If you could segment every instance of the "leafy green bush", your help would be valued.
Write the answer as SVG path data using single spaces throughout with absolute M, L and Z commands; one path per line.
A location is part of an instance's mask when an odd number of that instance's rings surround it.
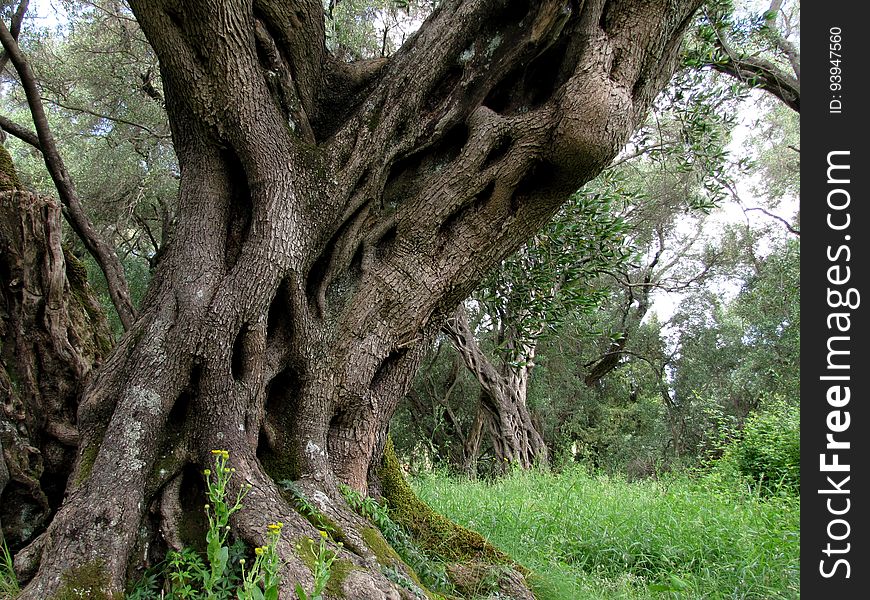
M 727 447 L 720 461 L 720 468 L 735 470 L 739 475 L 748 479 L 764 493 L 782 490 L 797 494 L 799 489 L 800 479 L 800 460 L 799 407 L 778 399 L 769 403 L 761 410 L 750 415 L 746 420 L 736 439 Z

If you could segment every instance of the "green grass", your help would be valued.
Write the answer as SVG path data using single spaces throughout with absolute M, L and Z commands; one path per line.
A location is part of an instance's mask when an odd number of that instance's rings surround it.
M 539 600 L 628 598 L 781 599 L 799 598 L 799 498 L 785 495 L 763 498 L 707 476 L 693 479 L 687 475 L 630 483 L 618 478 L 589 475 L 578 469 L 557 475 L 538 472 L 518 473 L 492 483 L 466 481 L 439 475 L 422 476 L 413 482 L 419 495 L 447 517 L 476 530 L 534 572 L 531 583 Z
M 0 600 L 11 600 L 19 594 L 20 590 L 14 573 L 12 556 L 4 542 L 0 546 Z

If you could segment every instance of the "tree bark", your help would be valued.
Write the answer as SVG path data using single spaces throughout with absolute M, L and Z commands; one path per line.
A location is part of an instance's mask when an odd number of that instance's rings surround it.
M 179 532 L 178 489 L 196 485 L 215 448 L 229 450 L 237 473 L 232 486 L 248 481 L 253 487 L 232 524 L 234 536 L 261 545 L 267 521 L 285 522 L 281 551 L 287 599 L 294 581 L 309 586 L 313 576 L 294 549 L 297 540 L 318 535 L 275 482 L 293 480 L 345 534 L 337 555 L 354 566 L 341 588 L 353 598 L 397 597 L 402 592 L 376 568 L 377 554 L 362 534 L 367 528 L 337 493 L 340 482 L 362 492 L 389 495 L 379 470 L 389 419 L 407 388 L 430 338 L 488 270 L 538 229 L 573 191 L 598 173 L 615 155 L 672 72 L 681 38 L 698 1 L 597 2 L 472 0 L 443 2 L 394 57 L 362 65 L 337 65 L 325 51 L 322 4 L 319 0 L 190 2 L 132 0 L 131 7 L 160 60 L 170 122 L 181 171 L 177 225 L 134 323 L 89 385 L 78 410 L 80 445 L 66 500 L 45 533 L 39 572 L 23 591 L 23 600 L 46 599 L 63 589 L 63 573 L 98 564 L 106 592 L 121 591 L 129 569 L 147 555 L 140 531 L 159 514 L 164 532 Z M 199 509 L 199 501 L 183 508 L 181 519 Z
M 87 283 L 85 267 L 61 246 L 61 208 L 56 201 L 21 190 L 7 151 L 0 145 L 0 318 L 0 504 L 1 538 L 15 551 L 29 543 L 44 530 L 61 501 L 67 477 L 72 468 L 78 436 L 75 412 L 79 394 L 94 368 L 111 348 L 112 340 L 104 315 Z
M 513 464 L 527 470 L 537 464 L 546 464 L 548 453 L 543 438 L 534 426 L 526 401 L 528 382 L 534 359 L 534 342 L 519 342 L 523 348 L 509 353 L 509 358 L 503 358 L 500 368 L 495 367 L 479 346 L 475 335 L 469 325 L 465 308 L 461 304 L 444 327 L 469 370 L 476 376 L 481 386 L 480 407 L 485 420 L 499 470 L 505 473 Z M 479 452 L 480 441 L 478 422 L 473 425 L 479 435 L 471 437 L 477 447 L 466 450 Z M 523 360 L 522 366 L 510 364 L 511 359 Z

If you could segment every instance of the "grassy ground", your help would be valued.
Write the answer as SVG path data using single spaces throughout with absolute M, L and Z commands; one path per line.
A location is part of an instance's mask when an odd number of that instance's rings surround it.
M 605 599 L 618 598 L 790 599 L 799 597 L 799 502 L 795 496 L 764 498 L 709 476 L 694 478 L 684 475 L 632 483 L 619 479 L 589 475 L 578 469 L 558 475 L 543 473 L 516 474 L 492 483 L 464 481 L 440 475 L 417 477 L 413 483 L 420 496 L 448 517 L 478 531 L 535 573 L 532 584 L 539 600 Z

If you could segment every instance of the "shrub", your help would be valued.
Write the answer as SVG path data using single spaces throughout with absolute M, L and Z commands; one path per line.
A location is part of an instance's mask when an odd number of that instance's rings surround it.
M 768 403 L 759 411 L 751 414 L 746 420 L 736 439 L 726 449 L 719 463 L 724 467 L 734 469 L 741 476 L 746 478 L 763 493 L 783 490 L 792 493 L 798 493 L 800 481 L 800 458 L 799 407 L 778 399 Z

